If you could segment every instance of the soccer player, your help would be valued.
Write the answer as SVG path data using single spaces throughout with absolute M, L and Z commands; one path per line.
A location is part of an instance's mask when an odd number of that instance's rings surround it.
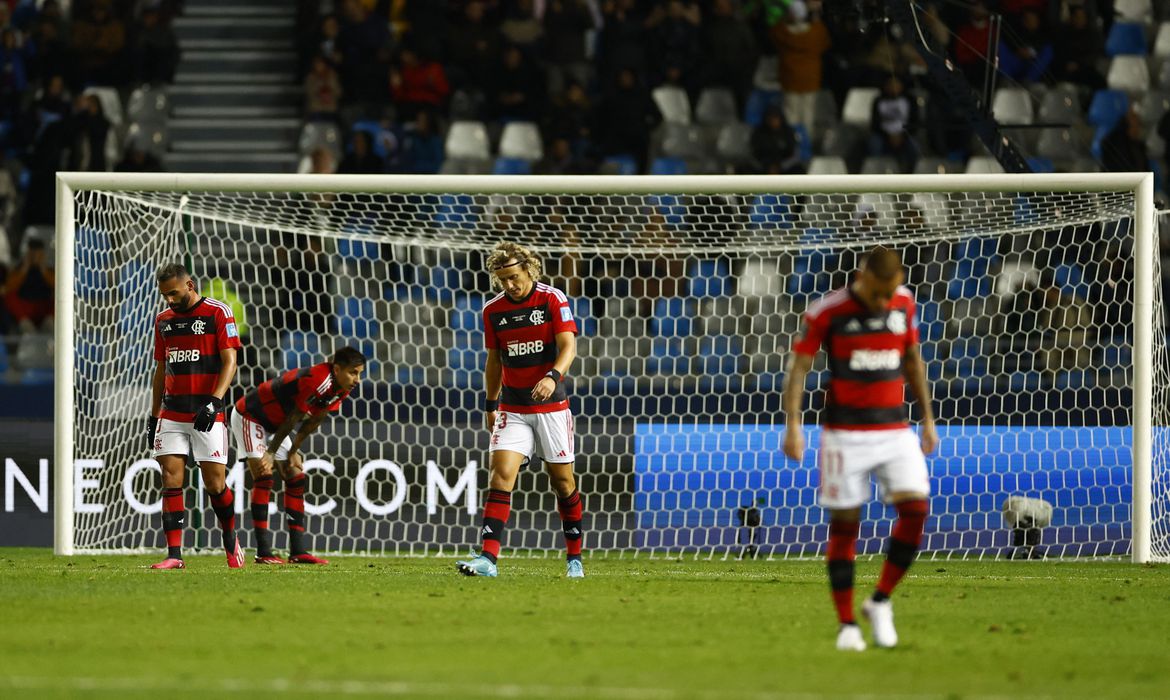
M 331 413 L 336 413 L 359 381 L 366 364 L 366 358 L 359 350 L 347 347 L 337 351 L 330 361 L 304 368 L 288 370 L 276 378 L 264 382 L 239 399 L 232 414 L 231 422 L 238 453 L 244 456 L 253 478 L 251 509 L 257 546 L 256 564 L 281 564 L 285 562 L 273 553 L 268 521 L 274 464 L 280 472 L 284 483 L 284 506 L 289 534 L 290 563 L 326 565 L 328 561 L 308 553 L 305 541 L 304 495 L 307 484 L 300 447 Z
M 233 313 L 226 304 L 200 295 L 189 272 L 180 264 L 166 264 L 155 273 L 159 290 L 169 307 L 157 315 L 154 324 L 154 357 L 156 364 L 152 384 L 152 406 L 148 426 L 148 444 L 162 471 L 163 491 L 162 522 L 168 548 L 167 558 L 151 567 L 155 569 L 185 569 L 181 551 L 185 511 L 183 485 L 187 455 L 192 454 L 199 466 L 219 524 L 229 568 L 241 568 L 245 561 L 235 533 L 234 496 L 225 481 L 228 445 L 223 413 L 225 395 L 238 369 L 236 354 L 241 345 Z
M 855 546 L 859 531 L 860 509 L 870 494 L 869 475 L 876 476 L 884 502 L 894 505 L 898 515 L 888 542 L 887 555 L 874 594 L 863 603 L 862 611 L 871 624 L 875 643 L 882 648 L 897 645 L 890 595 L 914 560 L 928 512 L 929 480 L 924 455 L 933 451 L 938 443 L 925 367 L 919 348 L 913 295 L 903 284 L 904 274 L 898 254 L 878 245 L 866 256 L 854 281 L 810 305 L 803 318 L 803 333 L 794 346 L 782 400 L 787 419 L 783 450 L 789 458 L 800 461 L 803 457 L 802 400 L 806 379 L 818 349 L 826 349 L 831 377 L 818 461 L 820 479 L 819 504 L 830 512 L 827 564 L 831 590 L 840 625 L 836 648 L 861 652 L 867 647 L 854 617 L 853 600 Z M 907 382 L 923 416 L 918 437 L 909 427 L 904 392 Z
M 502 242 L 486 258 L 493 287 L 502 291 L 485 305 L 483 312 L 487 357 L 485 369 L 486 399 L 486 423 L 491 431 L 489 491 L 482 518 L 482 553 L 468 561 L 457 562 L 457 570 L 468 576 L 496 576 L 498 557 L 510 509 L 511 495 L 520 468 L 533 454 L 542 459 L 558 501 L 567 554 L 567 577 L 584 578 L 581 556 L 582 535 L 582 506 L 573 470 L 574 452 L 573 420 L 562 381 L 575 358 L 577 326 L 564 293 L 541 282 L 542 263 L 533 252 L 516 243 Z

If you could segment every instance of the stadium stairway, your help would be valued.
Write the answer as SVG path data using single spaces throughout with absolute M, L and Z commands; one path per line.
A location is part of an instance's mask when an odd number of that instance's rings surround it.
M 186 0 L 184 15 L 174 22 L 183 52 L 171 93 L 174 114 L 168 123 L 171 144 L 167 160 L 169 170 L 187 172 L 296 172 L 302 89 L 296 73 L 295 13 L 287 0 Z

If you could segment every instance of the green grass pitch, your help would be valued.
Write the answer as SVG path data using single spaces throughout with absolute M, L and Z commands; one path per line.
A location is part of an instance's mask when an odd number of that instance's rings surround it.
M 566 581 L 560 559 L 503 558 L 498 580 L 459 577 L 450 558 L 336 558 L 329 567 L 227 568 L 221 556 L 191 557 L 184 572 L 149 571 L 151 556 L 54 557 L 45 549 L 0 549 L 0 697 L 250 697 L 591 698 L 626 700 L 810 698 L 1169 697 L 1170 683 L 1170 567 L 1110 562 L 918 561 L 894 597 L 901 644 L 897 649 L 847 653 L 833 649 L 836 629 L 822 563 L 814 561 L 715 561 L 641 557 L 586 559 L 586 580 Z M 864 559 L 858 565 L 859 595 L 871 588 L 881 561 Z

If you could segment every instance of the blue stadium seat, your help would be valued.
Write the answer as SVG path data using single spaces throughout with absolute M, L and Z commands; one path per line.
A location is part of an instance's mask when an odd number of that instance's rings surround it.
M 995 238 L 971 238 L 957 244 L 954 254 L 955 260 L 955 274 L 948 284 L 947 295 L 951 299 L 980 297 L 989 295 L 991 290 L 991 281 L 987 274 L 990 263 L 996 253 L 998 242 Z
M 1113 128 L 1127 112 L 1129 104 L 1128 96 L 1123 91 L 1103 89 L 1094 93 L 1088 112 L 1088 122 L 1099 130 L 1103 129 L 1107 132 Z
M 679 375 L 685 375 L 690 374 L 693 357 L 685 351 L 682 337 L 661 337 L 653 339 L 651 347 L 651 355 L 646 360 L 646 374 Z
M 1126 22 L 1115 22 L 1110 29 L 1105 45 L 1106 54 L 1111 57 L 1119 55 L 1146 55 L 1148 51 L 1144 28 L 1141 24 Z
M 288 331 L 281 336 L 280 344 L 283 367 L 288 368 L 308 366 L 324 361 L 320 338 L 316 333 L 301 331 Z
M 659 213 L 665 217 L 666 223 L 676 226 L 682 226 L 685 222 L 685 216 L 687 213 L 687 207 L 680 203 L 678 196 L 674 195 L 650 195 L 645 198 L 648 205 L 655 206 Z
M 597 333 L 598 322 L 596 317 L 592 314 L 592 305 L 590 299 L 586 297 L 569 298 L 569 306 L 578 327 L 578 335 L 586 337 L 595 337 Z
M 689 295 L 693 297 L 722 297 L 731 293 L 732 280 L 728 262 L 722 258 L 715 260 L 701 260 L 692 262 L 687 271 L 687 285 Z
M 426 271 L 425 296 L 428 301 L 446 304 L 453 303 L 457 295 L 462 289 L 462 271 L 454 266 L 438 265 Z
M 749 95 L 745 105 L 744 116 L 744 122 L 751 126 L 759 126 L 763 121 L 766 111 L 771 104 L 781 102 L 782 98 L 780 91 L 756 89 Z
M 385 143 L 382 137 L 383 132 L 387 131 L 380 122 L 373 120 L 360 120 L 353 123 L 351 127 L 351 131 L 361 131 L 366 132 L 369 136 L 371 144 L 371 151 L 384 161 L 391 155 L 387 152 Z M 352 140 L 348 148 L 352 152 Z
M 1028 164 L 1033 173 L 1051 173 L 1055 172 L 1054 162 L 1049 158 L 1031 157 L 1026 159 Z
M 21 376 L 21 383 L 28 385 L 39 385 L 52 384 L 54 380 L 54 369 L 50 367 L 48 368 L 29 368 L 24 370 Z
M 741 373 L 745 359 L 742 339 L 736 336 L 721 335 L 702 336 L 699 345 L 699 372 L 705 376 L 720 375 L 735 375 Z
M 659 157 L 653 161 L 651 169 L 651 174 L 656 175 L 683 175 L 687 174 L 687 166 L 686 161 L 680 158 Z
M 1091 291 L 1090 285 L 1084 281 L 1083 272 L 1079 265 L 1071 264 L 1057 266 L 1053 271 L 1053 280 L 1063 293 L 1076 296 L 1083 300 L 1087 299 Z
M 759 195 L 753 199 L 748 219 L 750 228 L 771 228 L 790 229 L 794 227 L 798 217 L 793 211 L 794 198 L 789 195 Z
M 805 126 L 802 124 L 793 126 L 798 145 L 800 160 L 806 164 L 810 162 L 813 156 L 813 147 L 811 139 Z
M 452 347 L 448 350 L 448 367 L 452 372 L 451 381 L 454 386 L 461 388 L 478 388 L 482 386 L 483 380 L 482 376 L 487 353 L 483 346 L 482 332 L 462 331 L 456 331 Z
M 435 208 L 434 222 L 436 226 L 447 228 L 473 229 L 478 223 L 478 215 L 476 211 L 473 196 L 464 194 L 444 194 L 439 196 Z
M 112 247 L 108 232 L 104 230 L 80 225 L 75 231 L 76 247 L 79 252 L 75 262 L 75 295 L 90 301 L 105 298 L 111 290 L 109 273 L 114 263 Z
M 518 158 L 498 157 L 494 162 L 492 174 L 501 175 L 528 175 L 532 174 L 532 167 L 530 161 Z
M 619 154 L 606 157 L 602 164 L 601 169 L 604 172 L 613 172 L 620 175 L 634 175 L 638 174 L 637 160 L 633 156 L 624 154 Z
M 375 320 L 374 301 L 368 298 L 358 297 L 344 297 L 339 300 L 336 321 L 337 332 L 342 336 L 350 338 L 367 338 L 378 337 L 378 325 Z
M 450 322 L 451 328 L 457 331 L 482 331 L 482 313 L 485 300 L 484 296 L 479 294 L 462 294 L 456 297 L 453 311 L 450 316 Z
M 665 338 L 689 336 L 692 330 L 692 325 L 695 313 L 694 300 L 686 298 L 675 297 L 656 299 L 653 316 L 651 320 L 651 332 L 655 335 Z
M 929 299 L 924 300 L 917 300 L 917 314 L 920 342 L 936 341 L 942 338 L 945 324 L 941 318 L 941 309 L 939 303 Z
M 816 238 L 830 231 L 826 229 L 809 228 L 801 236 L 809 245 L 801 249 L 794 258 L 792 271 L 788 279 L 787 287 L 789 294 L 802 298 L 827 293 L 832 285 L 832 275 L 837 270 L 839 262 L 837 254 L 833 251 L 813 244 Z
M 381 256 L 378 241 L 342 238 L 337 240 L 337 253 L 340 258 L 347 260 L 378 260 Z

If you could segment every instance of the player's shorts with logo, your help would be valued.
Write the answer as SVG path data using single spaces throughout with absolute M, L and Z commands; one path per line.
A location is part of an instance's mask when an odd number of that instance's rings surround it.
M 507 411 L 498 411 L 491 438 L 490 451 L 504 450 L 517 452 L 529 457 L 536 457 L 550 463 L 568 463 L 574 461 L 574 441 L 573 418 L 569 409 L 543 413 L 518 413 Z
M 842 430 L 826 429 L 822 431 L 818 462 L 820 481 L 817 500 L 822 507 L 833 509 L 847 509 L 861 506 L 870 499 L 870 478 L 871 472 L 879 484 L 879 496 L 885 503 L 890 493 L 909 492 L 930 495 L 928 470 L 917 433 L 908 428 L 897 428 L 890 430 Z
M 165 455 L 183 455 L 192 454 L 196 462 L 211 462 L 226 464 L 228 460 L 228 438 L 226 425 L 218 420 L 207 433 L 195 430 L 192 423 L 160 418 L 154 438 L 154 448 L 151 453 L 154 458 Z
M 238 453 L 242 457 L 256 459 L 261 458 L 267 449 L 272 436 L 264 426 L 243 416 L 239 410 L 233 410 L 231 418 L 231 431 L 235 441 Z M 274 454 L 274 461 L 286 461 L 292 446 L 292 437 L 287 435 Z

